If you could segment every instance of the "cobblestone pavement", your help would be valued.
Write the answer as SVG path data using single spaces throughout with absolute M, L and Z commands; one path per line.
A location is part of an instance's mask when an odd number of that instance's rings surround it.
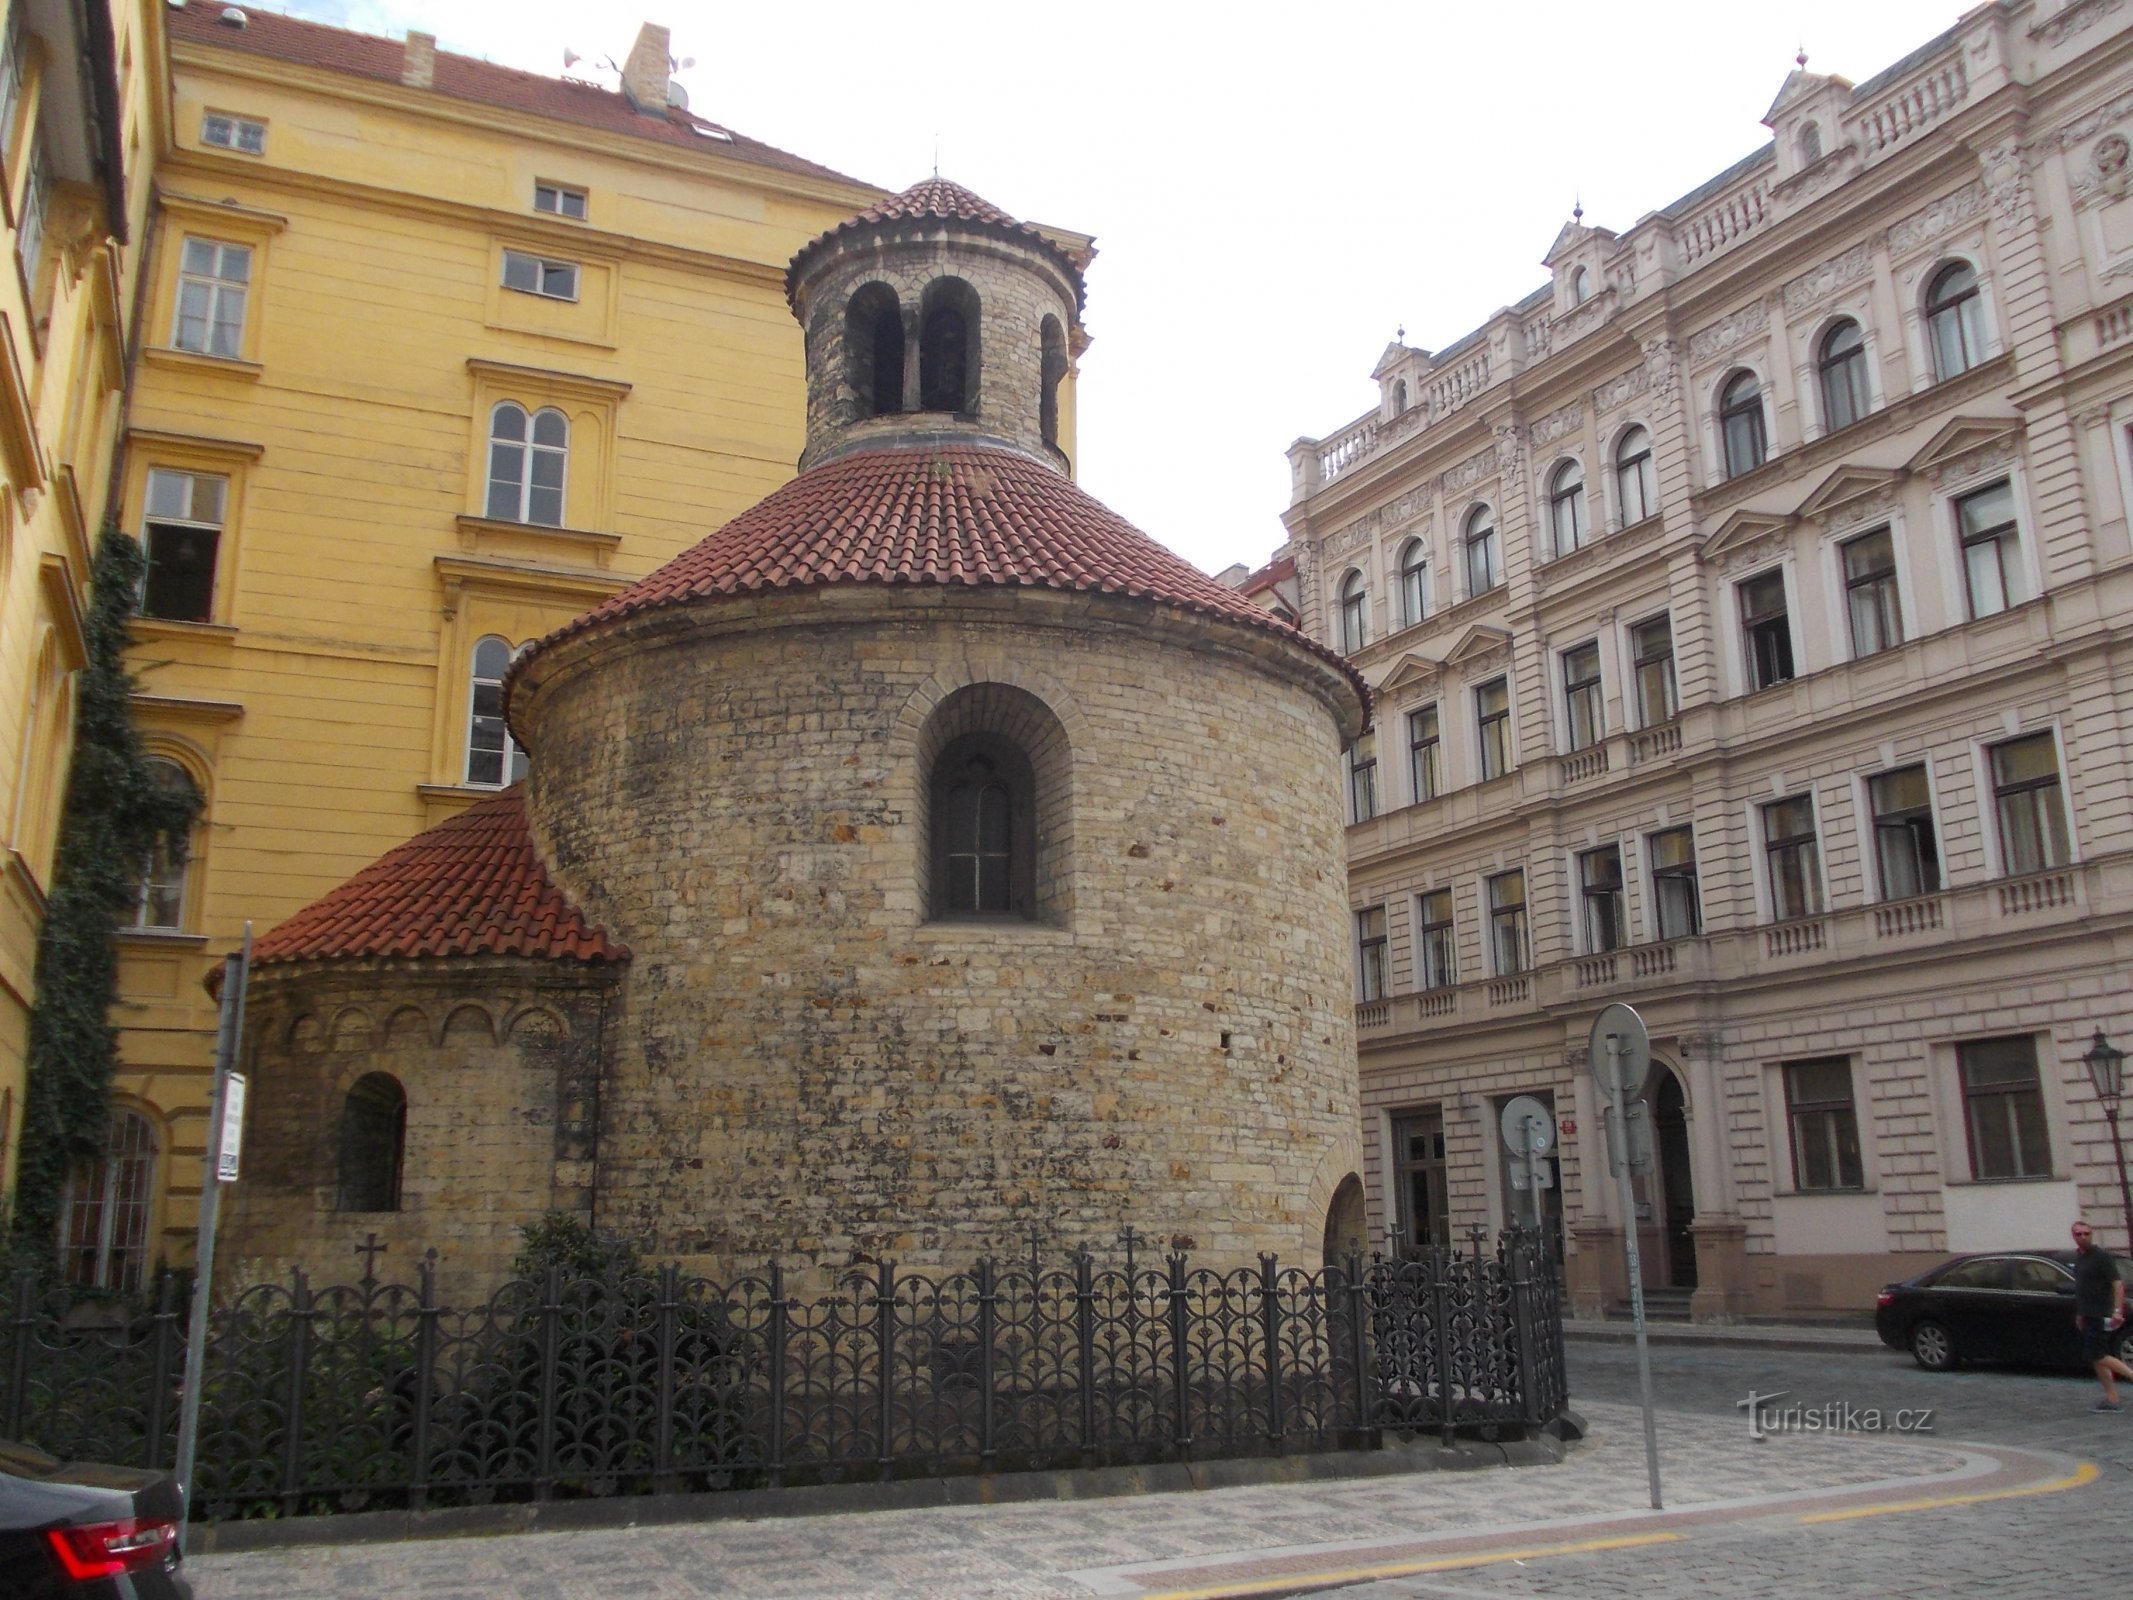
M 1648 1514 L 1631 1351 L 1603 1346 L 1573 1351 L 1573 1380 L 1594 1435 L 1562 1465 L 1007 1506 L 916 1510 L 217 1555 L 192 1564 L 202 1600 L 527 1596 L 548 1600 L 879 1597 L 883 1600 L 1085 1600 L 1094 1595 L 1277 1594 L 1404 1566 L 1408 1573 L 1343 1589 L 1352 1600 L 1461 1595 L 1832 1595 L 1894 1592 L 1945 1575 L 1967 1594 L 2033 1594 L 2064 1582 L 2094 1585 L 2098 1541 L 2065 1532 L 2104 1528 L 2133 1511 L 2133 1417 L 2087 1416 L 2088 1391 L 2072 1380 L 2001 1373 L 1917 1374 L 1904 1359 L 1790 1350 L 1656 1350 L 1669 1521 Z M 1735 1401 L 1752 1388 L 1806 1401 L 1941 1408 L 1932 1437 L 1802 1434 L 1752 1442 Z M 2077 1458 L 2102 1464 L 2102 1481 L 2067 1491 L 1813 1524 L 1800 1517 L 1857 1503 L 1936 1501 L 2067 1480 Z M 1504 1553 L 1629 1540 L 1656 1542 L 1507 1559 Z M 1419 1560 L 1488 1563 L 1416 1574 Z M 1819 1493 L 1815 1504 L 1781 1504 L 1783 1497 Z

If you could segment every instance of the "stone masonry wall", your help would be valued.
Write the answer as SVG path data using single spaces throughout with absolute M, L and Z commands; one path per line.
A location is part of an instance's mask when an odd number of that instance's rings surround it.
M 513 713 L 536 752 L 530 804 L 536 838 L 564 887 L 634 954 L 604 1101 L 599 1215 L 715 1272 L 755 1267 L 771 1254 L 820 1274 L 883 1255 L 914 1267 L 965 1265 L 978 1253 L 1112 1244 L 1122 1225 L 1211 1261 L 1248 1262 L 1262 1249 L 1315 1264 L 1334 1187 L 1360 1164 L 1349 941 L 1335 777 L 1346 688 L 1293 646 L 1134 603 L 1050 592 L 846 589 L 667 612 L 560 649 Z M 1072 763 L 1037 823 L 1066 841 L 1063 904 L 1044 922 L 926 922 L 920 895 L 920 759 L 932 709 L 966 684 L 1006 683 L 1040 700 L 1065 731 Z

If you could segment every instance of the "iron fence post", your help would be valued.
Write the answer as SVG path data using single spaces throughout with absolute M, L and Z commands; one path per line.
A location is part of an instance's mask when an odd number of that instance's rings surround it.
M 674 1367 L 676 1356 L 679 1279 L 679 1264 L 671 1261 L 660 1269 L 657 1335 L 657 1362 L 654 1481 L 659 1492 L 672 1492 L 675 1475 L 673 1468 L 673 1414 L 675 1394 Z
M 9 1366 L 5 1433 L 10 1439 L 25 1440 L 28 1434 L 27 1395 L 29 1355 L 34 1328 L 34 1276 L 29 1270 L 19 1270 L 15 1276 L 15 1305 L 12 1319 L 13 1337 Z
M 310 1349 L 311 1293 L 305 1273 L 299 1268 L 293 1270 L 288 1382 L 285 1397 L 281 1496 L 284 1516 L 295 1516 L 300 1499 L 301 1447 L 304 1416 L 304 1393 Z M 200 1369 L 205 1380 L 205 1351 Z M 195 1292 L 201 1292 L 206 1286 L 200 1285 Z
M 1436 1387 L 1440 1405 L 1440 1442 L 1449 1448 L 1456 1440 L 1456 1406 L 1453 1396 L 1453 1344 L 1450 1325 L 1450 1275 L 1457 1270 L 1458 1259 L 1450 1246 L 1433 1246 L 1427 1258 L 1431 1265 L 1432 1326 Z
M 879 1474 L 884 1483 L 891 1479 L 896 1458 L 892 1428 L 892 1393 L 895 1347 L 894 1263 L 884 1260 L 878 1266 L 876 1299 Z
M 1188 1343 L 1189 1318 L 1186 1259 L 1182 1253 L 1173 1252 L 1167 1257 L 1169 1310 L 1175 1407 L 1175 1447 L 1181 1460 L 1187 1456 L 1192 1439 L 1190 1408 L 1191 1392 Z
M 980 1469 L 989 1474 L 993 1470 L 995 1453 L 995 1352 L 997 1291 L 995 1261 L 989 1256 L 978 1261 L 981 1411 L 980 1424 Z
M 1364 1323 L 1366 1310 L 1362 1258 L 1359 1252 L 1351 1252 L 1343 1274 L 1351 1344 L 1351 1358 L 1354 1375 L 1354 1406 L 1355 1428 L 1366 1431 L 1373 1424 L 1367 1364 L 1368 1358 Z
M 537 1413 L 536 1470 L 535 1495 L 537 1500 L 546 1501 L 551 1497 L 555 1419 L 559 1358 L 560 1268 L 551 1264 L 545 1276 L 540 1328 L 540 1388 Z
M 160 1275 L 157 1310 L 154 1317 L 150 1386 L 146 1411 L 146 1436 L 144 1442 L 142 1465 L 150 1470 L 161 1467 L 162 1443 L 171 1378 L 171 1349 L 176 1322 L 174 1274 L 164 1270 Z
M 1080 1374 L 1080 1402 L 1083 1452 L 1086 1461 L 1093 1460 L 1096 1448 L 1094 1300 L 1092 1259 L 1085 1247 L 1075 1257 L 1076 1285 L 1076 1319 Z
M 1285 1432 L 1283 1413 L 1283 1380 L 1280 1355 L 1280 1322 L 1278 1268 L 1276 1254 L 1263 1252 L 1259 1256 L 1261 1269 L 1260 1286 L 1262 1316 L 1266 1345 L 1265 1365 L 1268 1387 L 1268 1438 L 1277 1448 Z
M 783 1484 L 786 1416 L 785 1409 L 787 1374 L 787 1309 L 783 1289 L 781 1264 L 772 1259 L 767 1272 L 770 1316 L 769 1341 L 769 1400 L 767 1478 L 770 1486 L 777 1487 Z
M 420 1511 L 426 1506 L 433 1396 L 437 1350 L 437 1324 L 440 1313 L 435 1300 L 434 1265 L 436 1251 L 430 1250 L 420 1269 L 420 1299 L 417 1323 L 414 1408 L 411 1445 L 410 1509 Z
M 1511 1307 L 1518 1354 L 1518 1374 L 1522 1420 L 1529 1434 L 1540 1424 L 1539 1365 L 1534 1330 L 1532 1255 L 1524 1232 L 1514 1232 L 1510 1238 L 1507 1262 L 1512 1274 Z

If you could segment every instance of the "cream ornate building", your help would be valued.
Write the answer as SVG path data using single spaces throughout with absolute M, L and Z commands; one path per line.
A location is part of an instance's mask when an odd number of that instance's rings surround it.
M 2130 1043 L 2133 861 L 2123 620 L 2133 608 L 2133 146 L 2133 15 L 2101 2 L 1988 4 L 1866 83 L 1794 71 L 1766 115 L 1773 142 L 1620 234 L 1574 220 L 1545 257 L 1551 282 L 1441 352 L 1392 345 L 1377 366 L 1381 406 L 1327 437 L 1295 444 L 1288 547 L 1307 629 L 1348 652 L 1377 691 L 1375 731 L 1349 752 L 1350 873 L 1371 1226 L 1412 1238 L 1504 1220 L 1514 1197 L 1496 1129 L 1498 1105 L 1515 1092 L 1551 1099 L 1564 1133 L 1546 1199 L 1578 1304 L 1591 1312 L 1623 1292 L 1621 1238 L 1583 1045 L 1603 1003 L 1633 1002 L 1652 1028 L 1659 1173 L 1639 1187 L 1648 1284 L 1678 1290 L 1700 1318 L 1869 1305 L 1875 1287 L 1954 1250 L 2057 1241 L 2079 1209 L 2121 1232 L 2108 1132 L 2080 1058 L 2097 1026 Z

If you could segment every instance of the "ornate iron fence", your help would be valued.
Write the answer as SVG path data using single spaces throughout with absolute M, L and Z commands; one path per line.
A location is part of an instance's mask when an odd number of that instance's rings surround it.
M 215 1518 L 1147 1462 L 1368 1447 L 1387 1433 L 1529 1433 L 1558 1416 L 1568 1399 L 1553 1265 L 1535 1236 L 1514 1231 L 1491 1246 L 1477 1231 L 1466 1249 L 1302 1270 L 1263 1256 L 1255 1269 L 1206 1271 L 1180 1255 L 1104 1269 L 1084 1250 L 1058 1270 L 1004 1270 L 993 1260 L 935 1278 L 882 1265 L 808 1301 L 789 1295 L 779 1267 L 723 1285 L 667 1268 L 643 1277 L 508 1282 L 485 1303 L 461 1310 L 438 1304 L 429 1265 L 414 1286 L 375 1279 L 317 1290 L 303 1276 L 246 1290 L 211 1316 L 195 1506 Z M 125 1317 L 43 1302 L 23 1277 L 0 1346 L 0 1433 L 73 1458 L 170 1465 L 185 1334 L 167 1283 L 155 1309 Z

